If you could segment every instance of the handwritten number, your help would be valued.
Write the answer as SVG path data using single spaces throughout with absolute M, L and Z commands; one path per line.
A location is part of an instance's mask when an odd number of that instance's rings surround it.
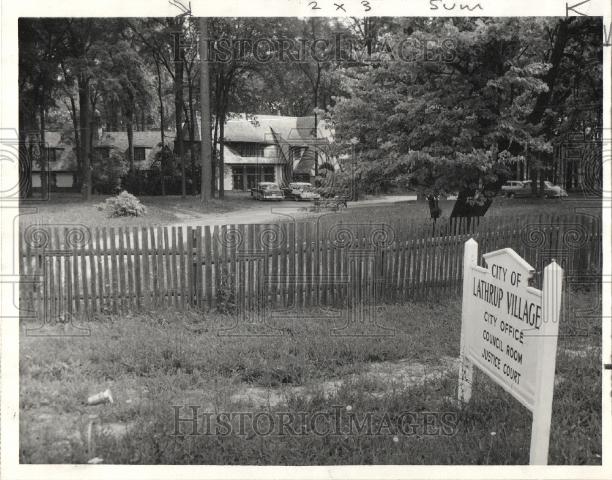
M 310 7 L 311 5 L 312 10 L 319 10 L 322 8 L 318 7 L 318 3 L 315 1 L 313 1 L 308 4 Z
M 361 4 L 364 8 L 365 12 L 369 12 L 372 8 L 369 1 L 363 0 L 361 3 Z

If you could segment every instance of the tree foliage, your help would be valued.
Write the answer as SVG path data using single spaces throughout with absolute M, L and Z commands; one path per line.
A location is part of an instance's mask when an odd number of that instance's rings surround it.
M 559 96 L 558 76 L 572 76 L 569 65 L 552 79 L 551 37 L 566 20 L 537 18 L 441 19 L 407 19 L 399 32 L 386 33 L 382 39 L 387 48 L 377 53 L 369 65 L 343 71 L 343 95 L 339 96 L 330 114 L 340 142 L 357 137 L 360 162 L 359 169 L 362 188 L 370 190 L 384 190 L 395 184 L 415 188 L 428 196 L 457 192 L 488 194 L 510 175 L 513 164 L 529 152 L 545 155 L 552 153 L 554 134 L 550 126 L 562 123 L 568 97 Z M 592 39 L 578 37 L 575 44 L 593 43 Z M 600 84 L 596 75 L 589 88 Z M 539 115 L 534 116 L 544 105 L 546 109 Z M 553 100 L 561 100 L 559 105 L 552 105 Z
M 212 120 L 213 173 L 223 169 L 224 124 L 233 112 L 326 117 L 335 128 L 337 157 L 352 165 L 354 151 L 357 165 L 345 168 L 340 176 L 366 191 L 384 191 L 396 185 L 413 188 L 430 197 L 457 192 L 472 198 L 488 198 L 505 179 L 516 175 L 517 161 L 542 182 L 554 166 L 553 152 L 567 132 L 600 128 L 602 80 L 601 18 L 255 18 L 210 18 L 208 24 L 210 49 L 230 55 L 210 62 L 210 100 Z M 159 128 L 161 145 L 171 124 L 176 136 L 174 155 L 163 155 L 163 171 L 180 172 L 183 195 L 188 185 L 185 172 L 196 170 L 194 149 L 188 166 L 182 139 L 195 141 L 200 102 L 198 41 L 200 33 L 195 18 L 181 17 L 140 19 L 102 18 L 66 18 L 20 19 L 19 28 L 20 131 L 39 131 L 42 143 L 45 129 L 71 130 L 85 196 L 91 189 L 92 142 L 95 125 L 128 132 L 128 163 L 133 166 L 133 130 Z M 242 41 L 256 49 L 239 50 Z M 165 193 L 164 175 L 160 175 L 161 189 Z

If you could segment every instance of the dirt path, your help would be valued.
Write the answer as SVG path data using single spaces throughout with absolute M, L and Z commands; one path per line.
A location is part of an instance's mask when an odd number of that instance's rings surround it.
M 362 382 L 370 382 L 372 386 L 370 393 L 374 398 L 379 398 L 394 390 L 418 386 L 438 379 L 446 375 L 458 373 L 458 359 L 449 357 L 441 357 L 439 365 L 427 365 L 413 361 L 403 360 L 391 362 L 379 362 L 370 364 L 365 372 L 349 375 L 345 377 L 301 386 L 291 386 L 275 388 L 257 387 L 244 387 L 229 398 L 232 402 L 255 407 L 274 407 L 285 404 L 288 398 L 297 396 L 308 399 L 320 392 L 325 398 L 334 395 L 342 386 Z
M 444 356 L 435 365 L 425 364 L 411 360 L 405 360 L 371 363 L 363 372 L 297 386 L 265 387 L 250 386 L 244 383 L 228 383 L 210 390 L 177 390 L 172 395 L 172 405 L 198 405 L 205 411 L 217 411 L 217 397 L 221 394 L 233 408 L 250 409 L 270 408 L 286 405 L 290 398 L 301 397 L 309 400 L 315 395 L 332 396 L 343 386 L 366 382 L 369 396 L 380 398 L 394 391 L 406 388 L 422 386 L 448 375 L 458 375 L 458 359 Z M 25 414 L 31 420 L 21 426 L 29 429 L 30 437 L 47 438 L 54 457 L 60 460 L 69 458 L 74 444 L 81 445 L 92 459 L 98 454 L 96 446 L 101 435 L 120 439 L 136 427 L 136 419 L 103 423 L 100 414 L 106 409 L 132 407 L 136 412 L 153 400 L 146 387 L 142 386 L 117 384 L 112 387 L 115 404 L 80 408 L 78 413 L 59 412 L 51 405 L 47 404 Z

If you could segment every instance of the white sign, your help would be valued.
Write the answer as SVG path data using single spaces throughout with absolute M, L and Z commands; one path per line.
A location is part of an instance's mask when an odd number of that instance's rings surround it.
M 530 464 L 547 464 L 557 342 L 563 271 L 554 261 L 544 270 L 543 290 L 534 289 L 528 283 L 534 272 L 533 268 L 513 250 L 508 248 L 488 253 L 483 255 L 487 268 L 477 266 L 478 244 L 472 238 L 465 243 L 461 343 L 461 366 L 458 396 L 461 401 L 468 402 L 471 396 L 473 365 L 478 367 L 532 412 L 533 417 Z

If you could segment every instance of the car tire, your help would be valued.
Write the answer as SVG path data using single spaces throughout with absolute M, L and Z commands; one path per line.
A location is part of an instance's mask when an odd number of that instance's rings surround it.
M 515 198 L 515 194 L 512 192 L 508 193 L 507 197 L 511 199 Z

